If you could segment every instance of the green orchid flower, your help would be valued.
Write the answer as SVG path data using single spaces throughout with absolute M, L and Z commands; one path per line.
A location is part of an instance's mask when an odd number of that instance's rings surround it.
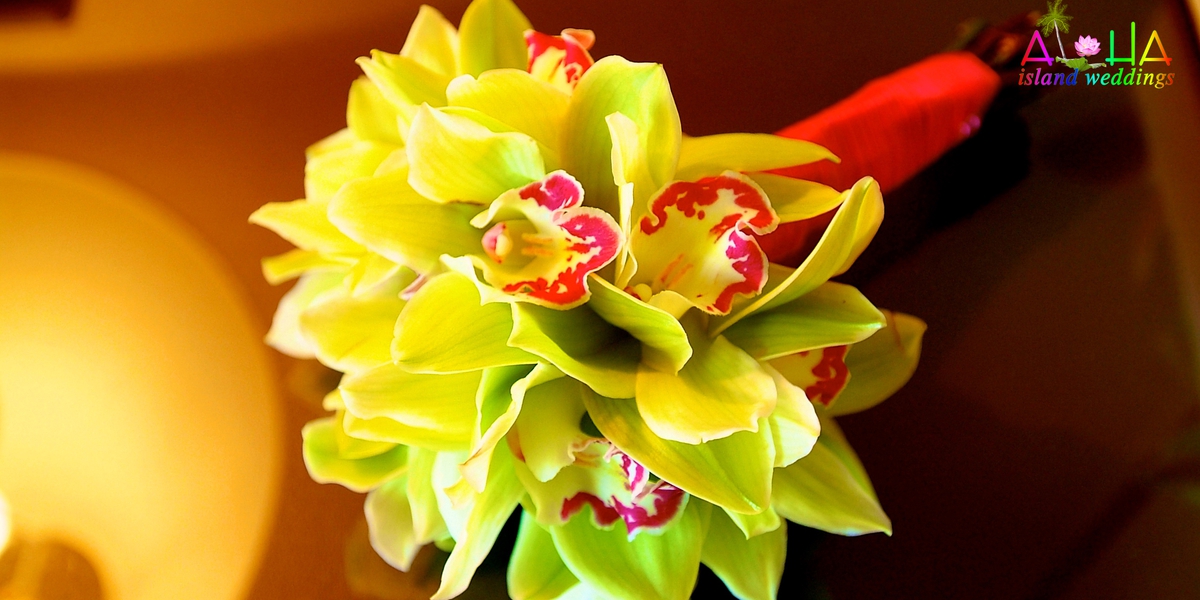
M 846 535 L 891 531 L 866 474 L 832 418 L 874 406 L 903 385 L 916 367 L 924 324 L 912 317 L 878 310 L 853 287 L 829 281 L 852 265 L 877 231 L 884 212 L 879 187 L 870 177 L 843 191 L 770 173 L 774 170 L 837 157 L 811 143 L 752 133 L 685 137 L 663 68 L 614 56 L 592 60 L 592 32 L 569 29 L 556 36 L 537 33 L 509 0 L 475 0 L 457 29 L 432 8 L 422 7 L 402 51 L 358 60 L 365 74 L 351 86 L 346 128 L 308 149 L 305 200 L 266 205 L 250 218 L 296 245 L 296 250 L 264 261 L 264 274 L 273 283 L 299 278 L 281 302 L 267 341 L 292 357 L 316 359 L 345 375 L 325 405 L 334 414 L 304 429 L 304 458 L 314 480 L 364 492 L 372 545 L 392 566 L 407 570 L 420 546 L 431 542 L 450 552 L 436 599 L 463 593 L 509 515 L 520 505 L 525 514 L 508 574 L 513 598 L 687 598 L 702 562 L 719 575 L 739 598 L 774 598 L 784 563 L 787 521 Z M 796 269 L 770 264 L 755 238 L 785 224 L 833 211 L 835 216 L 811 255 Z

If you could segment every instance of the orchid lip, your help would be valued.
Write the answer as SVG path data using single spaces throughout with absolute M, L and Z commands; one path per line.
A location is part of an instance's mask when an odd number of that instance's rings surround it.
M 733 171 L 692 182 L 676 181 L 663 188 L 650 200 L 649 213 L 641 218 L 633 233 L 634 253 L 639 263 L 639 272 L 630 287 L 643 296 L 641 285 L 649 286 L 651 294 L 667 290 L 675 291 L 703 310 L 712 314 L 728 314 L 735 296 L 753 296 L 761 291 L 766 282 L 767 262 L 765 255 L 750 232 L 761 234 L 772 231 L 780 221 L 762 189 L 748 178 Z M 672 252 L 666 248 L 681 249 Z
M 539 180 L 504 194 L 471 221 L 474 226 L 487 229 L 481 240 L 482 255 L 477 262 L 489 283 L 505 292 L 537 304 L 564 309 L 583 304 L 590 295 L 586 282 L 586 276 L 613 261 L 623 241 L 623 234 L 611 216 L 598 209 L 582 206 L 584 191 L 578 181 L 563 171 L 556 171 Z

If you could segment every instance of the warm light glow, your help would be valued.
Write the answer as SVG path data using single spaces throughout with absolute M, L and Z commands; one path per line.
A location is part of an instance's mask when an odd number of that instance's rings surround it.
M 221 600 L 244 597 L 256 569 L 273 517 L 279 477 L 279 420 L 268 357 L 236 286 L 215 254 L 135 191 L 85 169 L 43 159 L 0 153 L 0 270 L 6 280 L 0 288 L 0 485 L 30 538 L 59 538 L 80 549 L 96 567 L 107 596 L 126 600 L 187 599 Z
M 6 550 L 11 540 L 12 534 L 12 523 L 11 510 L 4 496 L 0 493 L 0 556 Z
M 100 68 L 190 58 L 292 40 L 372 22 L 399 22 L 404 14 L 414 12 L 420 3 L 377 0 L 333 3 L 316 0 L 257 0 L 253 2 L 238 0 L 176 0 L 170 3 L 151 0 L 74 0 L 75 8 L 67 21 L 57 22 L 48 19 L 7 22 L 0 17 L 0 71 L 36 73 L 84 68 Z

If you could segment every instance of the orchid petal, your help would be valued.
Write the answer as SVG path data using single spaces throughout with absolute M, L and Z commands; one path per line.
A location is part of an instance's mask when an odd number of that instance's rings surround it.
M 778 218 L 765 195 L 751 180 L 733 171 L 720 176 L 693 182 L 677 181 L 660 190 L 650 201 L 650 213 L 636 223 L 630 244 L 640 269 L 630 283 L 648 285 L 654 294 L 664 290 L 675 291 L 709 314 L 728 314 L 736 297 L 756 295 L 766 282 L 768 260 L 755 239 L 743 227 L 760 234 L 772 231 L 778 223 Z
M 510 0 L 476 0 L 469 5 L 463 16 L 459 29 L 461 70 L 476 77 L 486 70 L 508 68 L 525 70 L 527 65 L 527 50 L 523 32 L 532 28 L 528 20 Z
M 690 597 L 698 572 L 702 544 L 709 527 L 712 506 L 702 502 L 687 502 L 677 518 L 657 535 L 641 535 L 629 540 L 622 522 L 606 529 L 596 527 L 591 519 L 581 513 L 563 525 L 551 527 L 550 532 L 563 560 L 578 578 L 602 593 L 613 597 L 652 600 L 685 600 Z
M 264 277 L 270 284 L 276 285 L 298 277 L 308 271 L 335 268 L 343 268 L 354 263 L 353 259 L 345 256 L 327 255 L 311 250 L 294 249 L 283 254 L 262 259 L 262 268 Z
M 783 526 L 784 521 L 772 507 L 768 507 L 760 513 L 749 515 L 721 509 L 726 516 L 740 530 L 745 540 L 777 530 Z
M 515 433 L 522 458 L 532 474 L 540 482 L 550 481 L 563 468 L 574 463 L 577 454 L 584 449 L 592 438 L 580 430 L 580 422 L 586 411 L 583 401 L 583 388 L 581 383 L 571 378 L 562 378 L 529 389 L 524 398 L 524 404 L 516 421 Z
M 459 44 L 458 35 L 453 25 L 436 9 L 427 5 L 422 5 L 412 25 L 400 55 L 411 59 L 430 71 L 450 78 L 458 73 L 458 64 Z
M 404 298 L 404 290 L 415 283 L 419 275 L 411 269 L 393 262 L 385 257 L 369 252 L 360 257 L 351 267 L 344 282 L 352 295 L 356 297 L 363 297 L 379 295 L 386 289 L 390 291 L 393 286 L 401 291 L 401 297 Z
M 612 142 L 607 117 L 615 113 L 622 113 L 637 125 L 639 146 L 655 190 L 672 179 L 678 159 L 681 135 L 679 118 L 665 73 L 660 64 L 632 63 L 618 56 L 609 56 L 595 63 L 580 80 L 572 96 L 564 131 L 562 163 L 565 169 L 579 179 L 589 194 L 588 204 L 602 209 L 611 214 L 618 214 L 618 188 L 613 177 Z
M 297 200 L 292 202 L 269 203 L 256 210 L 249 218 L 250 222 L 267 228 L 299 248 L 331 254 L 357 254 L 362 252 L 362 247 L 337 229 L 326 216 L 328 203 L 305 200 Z
M 403 471 L 407 464 L 406 449 L 402 446 L 392 446 L 390 450 L 365 458 L 347 458 L 340 455 L 337 439 L 341 425 L 341 414 L 309 422 L 302 430 L 304 460 L 311 478 L 319 483 L 336 483 L 357 492 L 366 492 Z
M 480 380 L 480 372 L 474 372 L 449 375 L 419 375 L 406 372 L 392 364 L 385 364 L 368 371 L 345 377 L 339 387 L 348 412 L 360 419 L 386 418 L 401 426 L 393 429 L 403 444 L 436 449 L 454 449 L 466 447 L 470 442 L 475 419 L 475 396 Z
M 882 510 L 861 464 L 832 419 L 822 420 L 823 432 L 810 454 L 787 468 L 775 470 L 773 504 L 780 515 L 797 523 L 832 533 L 851 536 L 877 532 L 891 534 L 891 522 Z
M 752 313 L 773 308 L 792 301 L 815 289 L 832 277 L 846 271 L 874 236 L 883 218 L 883 204 L 878 184 L 871 178 L 867 177 L 860 180 L 849 190 L 843 193 L 844 200 L 814 250 L 797 269 L 782 277 L 775 275 L 787 272 L 786 268 L 772 265 L 770 279 L 760 295 L 725 316 L 712 320 L 710 335 L 718 334 Z
M 486 71 L 477 80 L 466 74 L 451 81 L 447 90 L 449 105 L 475 109 L 531 137 L 544 146 L 553 149 L 559 148 L 559 135 L 568 109 L 569 95 L 546 83 L 539 81 L 524 71 L 510 70 Z
M 527 135 L 514 132 L 496 133 L 468 117 L 432 109 L 428 106 L 420 106 L 410 130 L 407 149 L 410 166 L 409 183 L 421 195 L 439 202 L 468 202 L 481 204 L 490 202 L 508 190 L 521 187 L 545 176 L 544 165 L 536 141 Z
M 549 532 L 539 525 L 529 512 L 523 512 L 521 519 L 520 528 L 508 567 L 507 573 L 508 593 L 513 600 L 559 600 L 563 594 L 578 584 L 579 580 L 567 567 L 560 556 Z
M 360 57 L 356 61 L 365 74 L 378 88 L 381 94 L 398 110 L 402 118 L 412 115 L 411 108 L 425 104 L 436 106 L 444 106 L 446 102 L 445 89 L 453 75 L 432 71 L 412 57 L 372 50 L 370 57 Z
M 424 198 L 408 185 L 406 172 L 398 171 L 387 175 L 357 180 L 343 187 L 329 205 L 329 219 L 350 237 L 370 249 L 392 260 L 421 272 L 428 272 L 435 269 L 442 254 L 460 256 L 479 251 L 482 234 L 470 224 L 471 216 L 479 210 L 473 204 L 440 204 Z
M 727 170 L 743 172 L 764 171 L 789 167 L 824 160 L 839 161 L 829 150 L 810 142 L 786 138 L 771 134 L 728 133 L 715 135 L 684 138 L 680 147 L 679 162 L 675 178 L 681 180 L 692 180 L 717 175 Z
M 391 361 L 392 330 L 405 303 L 398 297 L 405 284 L 399 277 L 395 277 L 386 285 L 377 287 L 369 294 L 355 296 L 347 286 L 339 286 L 315 299 L 300 315 L 300 326 L 319 360 L 331 368 L 348 373 L 359 372 Z
M 776 407 L 769 418 L 775 449 L 775 467 L 786 467 L 808 454 L 817 440 L 820 433 L 820 425 L 813 403 L 809 401 L 802 389 L 794 385 L 770 365 L 762 364 L 764 370 L 770 374 L 775 382 L 777 393 Z
M 471 495 L 465 504 L 454 506 L 441 490 L 453 487 L 458 481 L 457 469 L 452 470 L 456 457 L 447 454 L 446 460 L 440 455 L 434 471 L 434 484 L 442 514 L 446 516 L 449 529 L 456 543 L 444 568 L 440 587 L 431 600 L 447 600 L 461 594 L 468 586 L 476 570 L 491 549 L 501 529 L 525 492 L 513 470 L 513 458 L 506 446 L 500 446 L 492 455 L 486 484 L 480 493 Z
M 295 358 L 306 359 L 316 358 L 313 345 L 304 335 L 300 325 L 301 315 L 313 302 L 316 298 L 342 284 L 346 274 L 345 268 L 338 270 L 315 270 L 302 275 L 289 291 L 283 296 L 273 317 L 272 324 L 266 336 L 266 342 L 277 350 Z
M 507 343 L 510 335 L 514 330 L 512 313 L 507 305 L 494 303 L 480 304 L 480 296 L 474 284 L 467 278 L 457 272 L 448 272 L 429 280 L 411 297 L 395 324 L 396 329 L 392 347 L 392 359 L 403 369 L 416 373 L 449 373 L 469 371 L 490 367 L 536 363 L 536 356 Z
M 391 566 L 402 571 L 408 571 L 421 545 L 415 536 L 412 511 L 407 495 L 408 476 L 402 475 L 385 483 L 368 494 L 364 506 L 371 547 Z
M 542 180 L 502 195 L 472 221 L 475 226 L 486 229 L 481 248 L 486 256 L 475 261 L 490 284 L 527 302 L 559 309 L 568 309 L 585 303 L 590 295 L 586 276 L 612 262 L 623 242 L 622 234 L 610 215 L 598 209 L 580 206 L 584 190 L 574 178 L 562 171 L 555 171 Z
M 399 126 L 401 114 L 397 107 L 387 100 L 376 84 L 366 77 L 361 77 L 352 82 L 347 105 L 347 126 L 358 139 L 381 142 L 398 146 L 403 146 L 405 133 Z
M 829 406 L 848 384 L 851 374 L 844 360 L 848 350 L 848 346 L 831 346 L 819 349 L 801 352 L 778 358 L 770 362 L 771 366 L 776 369 L 790 382 L 801 389 L 811 402 L 825 406 Z
M 842 200 L 840 192 L 824 184 L 766 173 L 753 173 L 746 175 L 751 179 L 766 193 L 782 224 L 816 217 L 837 208 Z
M 331 152 L 335 152 L 349 148 L 359 143 L 365 139 L 356 136 L 354 132 L 347 127 L 340 130 L 308 146 L 305 150 L 305 154 L 306 160 L 317 158 Z
M 722 579 L 731 592 L 741 600 L 776 600 L 783 572 L 787 546 L 786 527 L 779 527 L 757 536 L 748 538 L 723 511 L 713 511 L 711 522 L 703 547 L 702 562 Z
M 616 112 L 606 117 L 612 144 L 612 168 L 614 180 L 618 187 L 618 211 L 619 223 L 626 240 L 617 258 L 613 282 L 622 290 L 637 272 L 637 262 L 631 251 L 630 243 L 634 219 L 646 211 L 650 196 L 659 188 L 649 171 L 637 124 L 622 113 Z M 634 216 L 635 208 L 638 214 Z
M 649 428 L 660 438 L 690 444 L 697 444 L 728 436 L 739 431 L 758 432 L 758 422 L 774 410 L 776 393 L 775 385 L 770 375 L 750 356 L 721 336 L 710 340 L 704 330 L 697 313 L 692 313 L 693 317 L 682 321 L 694 354 L 678 373 L 662 372 L 644 363 L 639 367 L 636 390 L 636 401 L 639 412 Z
M 406 494 L 411 507 L 413 534 L 419 544 L 423 544 L 448 537 L 449 533 L 438 507 L 436 493 L 431 479 L 438 452 L 411 446 L 408 451 L 409 456 Z
M 343 459 L 354 460 L 369 458 L 383 454 L 397 446 L 394 442 L 381 441 L 357 437 L 345 429 L 346 421 L 353 417 L 344 411 L 344 406 L 339 409 L 334 409 L 341 421 L 342 427 L 333 427 L 333 436 L 335 443 L 338 457 Z M 338 390 L 334 390 L 331 394 L 340 397 Z
M 663 479 L 693 495 L 736 512 L 759 513 L 769 505 L 771 494 L 771 473 L 774 462 L 774 445 L 768 427 L 761 425 L 758 433 L 746 431 L 699 445 L 693 445 L 661 439 L 650 430 L 638 412 L 636 401 L 606 398 L 595 394 L 586 394 L 584 399 L 590 416 L 603 435 L 629 456 Z
M 395 144 L 363 140 L 311 155 L 307 159 L 305 167 L 305 184 L 306 198 L 324 210 L 330 200 L 342 186 L 356 179 L 373 175 L 377 169 L 398 147 Z
M 631 399 L 635 393 L 639 348 L 636 340 L 604 321 L 586 305 L 565 311 L 556 310 L 523 303 L 512 305 L 513 327 L 508 344 L 536 355 L 605 396 Z
M 476 396 L 477 417 L 472 437 L 471 451 L 468 457 L 460 466 L 463 477 L 463 493 L 468 493 L 465 486 L 472 488 L 479 493 L 485 485 L 492 454 L 496 446 L 512 428 L 522 408 L 526 388 L 537 383 L 561 377 L 561 373 L 551 367 L 519 365 L 485 369 Z
M 811 292 L 786 304 L 770 310 L 760 311 L 742 320 L 725 330 L 723 335 L 758 360 L 768 360 L 795 353 L 828 346 L 854 344 L 868 338 L 885 325 L 886 318 L 855 287 L 828 281 Z
M 889 397 L 906 384 L 916 369 L 920 354 L 922 338 L 927 326 L 922 320 L 906 314 L 884 311 L 888 318 L 888 325 L 873 336 L 851 347 L 845 357 L 845 364 L 854 376 L 828 408 L 829 414 L 835 416 L 854 413 L 873 407 Z
M 662 372 L 675 374 L 684 366 L 693 354 L 686 332 L 677 319 L 667 312 L 637 299 L 597 276 L 593 275 L 591 279 L 592 297 L 588 306 L 607 322 L 624 330 L 642 343 L 642 362 Z

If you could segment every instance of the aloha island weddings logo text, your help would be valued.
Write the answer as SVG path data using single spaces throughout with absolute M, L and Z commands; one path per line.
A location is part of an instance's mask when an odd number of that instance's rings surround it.
M 1062 0 L 1047 4 L 1048 10 L 1036 23 L 1042 31 L 1034 30 L 1021 63 L 1022 69 L 1018 84 L 1027 86 L 1072 85 L 1082 84 L 1091 85 L 1152 86 L 1159 90 L 1174 83 L 1175 73 L 1163 71 L 1163 67 L 1170 67 L 1172 60 L 1167 53 L 1162 38 L 1155 29 L 1151 33 L 1138 60 L 1136 52 L 1138 46 L 1136 22 L 1130 22 L 1129 45 L 1125 46 L 1115 30 L 1109 30 L 1108 58 L 1098 62 L 1089 62 L 1090 58 L 1101 52 L 1101 42 L 1092 36 L 1080 36 L 1074 44 L 1076 58 L 1068 58 L 1062 44 L 1061 34 L 1069 31 L 1069 21 L 1073 18 L 1065 14 L 1066 6 L 1061 4 Z M 1043 40 L 1052 33 L 1057 40 L 1061 56 L 1052 57 Z M 1056 62 L 1063 65 L 1071 71 L 1055 71 Z M 1114 71 L 1100 72 L 1095 70 L 1112 67 L 1123 64 Z M 1035 46 L 1041 50 L 1041 56 L 1036 55 Z M 1129 56 L 1123 56 L 1124 48 L 1128 48 Z M 1035 64 L 1046 63 L 1045 70 Z

